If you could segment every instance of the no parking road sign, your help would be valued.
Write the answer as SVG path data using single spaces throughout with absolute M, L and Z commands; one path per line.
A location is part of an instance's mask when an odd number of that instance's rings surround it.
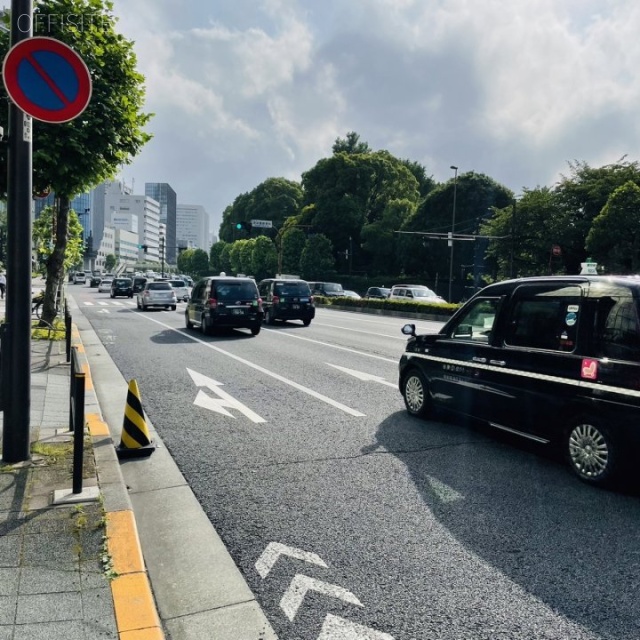
M 3 78 L 5 87 L 12 101 L 24 112 L 38 120 L 50 123 L 62 123 L 70 121 L 82 113 L 88 104 L 91 97 L 92 88 L 90 75 L 87 66 L 77 53 L 67 45 L 53 38 L 41 37 L 31 37 L 18 43 L 9 50 L 3 62 Z

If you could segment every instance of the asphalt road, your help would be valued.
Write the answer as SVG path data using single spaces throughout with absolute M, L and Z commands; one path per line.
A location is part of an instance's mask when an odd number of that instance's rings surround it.
M 407 416 L 397 385 L 397 364 L 405 343 L 401 319 L 320 309 L 310 327 L 295 322 L 264 328 L 258 337 L 243 329 L 211 337 L 184 328 L 183 303 L 176 312 L 138 312 L 133 302 L 77 286 L 71 292 L 126 379 L 136 378 L 147 413 L 251 587 L 281 640 L 515 640 L 627 640 L 640 639 L 640 501 L 637 490 L 627 493 L 601 491 L 579 483 L 552 452 L 479 428 L 452 422 L 425 422 Z M 439 326 L 417 321 L 419 331 Z

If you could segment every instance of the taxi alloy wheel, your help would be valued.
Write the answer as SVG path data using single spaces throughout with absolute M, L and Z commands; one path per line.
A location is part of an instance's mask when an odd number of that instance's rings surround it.
M 590 484 L 599 485 L 605 485 L 612 477 L 616 468 L 616 453 L 607 430 L 592 419 L 578 420 L 575 425 L 570 431 L 567 438 L 567 456 L 572 469 L 580 479 Z
M 430 411 L 430 404 L 427 384 L 424 375 L 417 369 L 413 369 L 404 376 L 403 391 L 403 395 L 407 411 L 412 415 L 420 417 L 426 417 Z

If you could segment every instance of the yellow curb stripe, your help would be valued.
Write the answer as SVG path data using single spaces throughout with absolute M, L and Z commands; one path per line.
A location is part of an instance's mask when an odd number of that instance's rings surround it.
M 112 565 L 116 574 L 121 575 L 145 571 L 144 560 L 141 552 L 134 514 L 130 509 L 125 511 L 107 512 L 106 519 L 107 548 L 112 560 Z
M 86 413 L 86 420 L 90 435 L 93 437 L 110 436 L 110 432 L 107 423 L 102 420 L 100 415 L 95 413 Z
M 116 618 L 116 622 L 119 634 L 130 632 L 154 629 L 160 631 L 161 627 L 153 599 L 149 582 L 145 573 L 135 573 L 114 578 L 111 582 L 111 587 Z
M 93 390 L 94 388 L 91 375 L 90 369 L 88 363 L 84 363 L 82 366 L 82 372 L 85 373 L 85 390 L 89 389 Z

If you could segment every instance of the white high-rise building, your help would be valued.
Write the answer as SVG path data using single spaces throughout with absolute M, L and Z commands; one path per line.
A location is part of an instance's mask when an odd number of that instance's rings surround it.
M 177 204 L 177 211 L 176 235 L 178 246 L 184 246 L 190 248 L 200 248 L 208 253 L 210 249 L 209 236 L 209 216 L 203 206 L 199 205 Z

